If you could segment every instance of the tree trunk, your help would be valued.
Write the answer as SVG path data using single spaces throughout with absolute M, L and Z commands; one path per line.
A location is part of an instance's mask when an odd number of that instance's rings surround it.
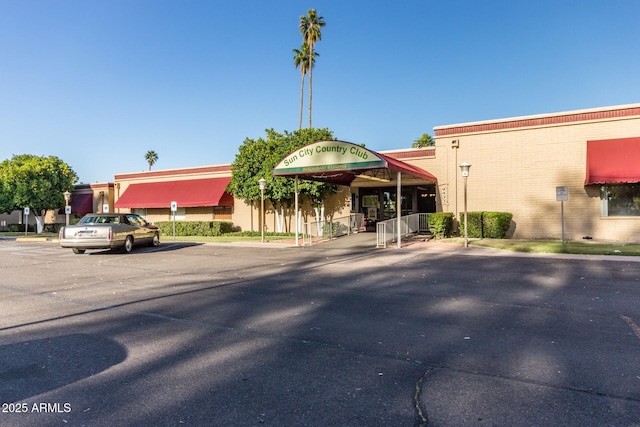
M 311 130 L 312 126 L 312 81 L 313 59 L 313 46 L 311 43 L 309 46 L 310 50 L 310 54 L 309 75 L 309 127 Z
M 285 221 L 284 212 L 284 207 L 281 205 L 275 209 L 276 223 L 276 232 L 282 233 L 284 229 L 284 219 Z
M 40 216 L 36 215 L 34 210 L 34 215 L 36 223 L 36 233 L 39 234 L 43 233 L 44 229 L 44 223 L 46 212 L 46 210 L 43 210 Z
M 322 235 L 322 228 L 320 218 L 320 212 L 318 207 L 317 206 L 313 208 L 314 210 L 316 222 L 316 231 L 318 236 L 321 237 Z
M 304 85 L 305 73 L 301 73 L 302 75 L 301 81 L 300 98 L 300 107 L 299 126 L 299 131 L 302 127 L 303 111 L 303 93 Z

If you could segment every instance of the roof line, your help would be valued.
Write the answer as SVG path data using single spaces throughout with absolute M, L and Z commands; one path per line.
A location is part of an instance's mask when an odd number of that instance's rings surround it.
M 514 129 L 526 127 L 547 126 L 578 122 L 613 119 L 619 119 L 637 116 L 640 116 L 640 104 L 629 104 L 626 105 L 579 110 L 548 114 L 525 116 L 502 119 L 457 124 L 451 125 L 433 127 L 436 137 L 459 134 Z

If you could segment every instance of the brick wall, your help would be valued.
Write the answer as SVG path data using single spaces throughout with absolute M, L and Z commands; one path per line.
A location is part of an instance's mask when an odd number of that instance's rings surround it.
M 550 116 L 555 117 L 570 117 L 576 120 L 540 120 L 544 116 L 535 116 L 538 126 L 526 126 L 526 118 L 514 119 L 510 128 L 508 120 L 496 121 L 492 128 L 491 122 L 482 122 L 482 127 L 469 124 L 436 128 L 436 157 L 416 164 L 436 174 L 439 180 L 439 187 L 448 189 L 448 203 L 442 205 L 442 210 L 457 213 L 463 210 L 463 183 L 458 164 L 465 161 L 472 164 L 468 181 L 468 211 L 486 210 L 511 212 L 514 216 L 514 238 L 561 238 L 561 205 L 556 200 L 555 186 L 568 186 L 570 199 L 564 203 L 565 223 L 565 238 L 578 240 L 587 235 L 599 240 L 628 241 L 640 241 L 640 217 L 600 217 L 599 186 L 584 186 L 586 166 L 586 140 L 609 139 L 640 136 L 640 108 L 632 106 L 619 115 L 605 109 Z M 452 148 L 451 140 L 459 140 L 459 148 Z M 635 116 L 627 111 L 635 111 Z

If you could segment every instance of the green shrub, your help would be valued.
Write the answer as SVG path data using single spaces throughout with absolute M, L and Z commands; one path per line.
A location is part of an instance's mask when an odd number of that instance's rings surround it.
M 468 212 L 468 234 L 467 234 L 469 238 L 483 238 L 483 216 L 484 212 Z M 464 222 L 465 214 L 461 212 L 460 217 L 460 222 L 459 226 L 460 234 L 464 236 Z
M 44 230 L 42 230 L 46 233 L 58 233 L 61 227 L 62 227 L 66 224 L 54 223 L 48 223 L 44 225 Z
M 8 224 L 7 227 L 9 232 L 24 232 L 25 230 L 25 224 Z M 28 224 L 27 229 L 28 232 L 35 232 L 36 228 L 35 224 Z
M 454 220 L 453 219 L 453 213 L 449 212 L 436 212 L 434 213 L 429 213 L 428 218 L 428 227 L 430 232 L 437 238 L 443 238 L 452 236 Z
M 513 215 L 506 212 L 468 212 L 468 232 L 467 236 L 470 238 L 486 238 L 503 239 L 507 237 L 507 233 L 510 227 Z M 464 235 L 464 213 L 461 213 L 459 227 L 460 235 Z
M 483 219 L 483 237 L 488 238 L 503 239 L 507 237 L 507 233 L 511 225 L 513 214 L 506 212 L 484 212 Z
M 231 222 L 213 221 L 175 221 L 175 236 L 219 236 L 232 231 L 233 224 Z M 153 224 L 159 227 L 161 235 L 165 235 L 169 236 L 173 235 L 173 221 L 161 221 Z

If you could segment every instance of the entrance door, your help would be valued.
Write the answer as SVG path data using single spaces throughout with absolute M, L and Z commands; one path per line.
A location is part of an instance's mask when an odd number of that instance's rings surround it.
M 379 189 L 361 189 L 360 192 L 361 199 L 360 200 L 361 212 L 364 213 L 366 221 L 375 224 L 375 222 L 379 220 L 380 205 L 379 194 Z
M 383 196 L 383 203 L 382 220 L 386 220 L 398 217 L 397 215 L 396 190 L 385 189 L 382 194 Z
M 417 190 L 418 208 L 418 212 L 423 213 L 431 213 L 436 212 L 436 190 L 434 185 L 427 186 L 418 186 Z

